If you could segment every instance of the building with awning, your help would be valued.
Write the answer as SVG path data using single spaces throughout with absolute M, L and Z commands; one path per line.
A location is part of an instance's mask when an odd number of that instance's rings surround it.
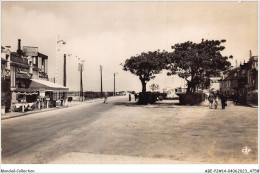
M 49 81 L 38 79 L 31 79 L 31 81 L 29 87 L 30 89 L 37 90 L 39 93 L 39 100 L 44 102 L 47 108 L 49 107 L 62 106 L 67 98 L 67 93 L 69 89 L 69 88 L 59 85 Z
M 16 52 L 10 52 L 8 59 L 2 60 L 2 64 L 8 64 L 1 70 L 5 70 L 9 76 L 10 85 L 9 86 L 11 102 L 11 110 L 17 111 L 21 111 L 21 107 L 25 105 L 29 107 L 27 108 L 22 107 L 25 111 L 27 110 L 40 109 L 59 106 L 64 106 L 69 88 L 50 82 L 47 74 L 48 68 L 48 56 L 42 53 L 38 52 L 38 47 L 26 46 L 23 47 L 23 51 L 21 48 L 21 41 L 22 40 L 18 39 L 18 48 Z

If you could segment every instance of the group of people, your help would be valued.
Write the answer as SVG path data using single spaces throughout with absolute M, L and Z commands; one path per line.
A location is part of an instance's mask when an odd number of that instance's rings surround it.
M 217 109 L 218 105 L 218 98 L 220 98 L 222 109 L 226 109 L 225 108 L 227 105 L 227 96 L 226 98 L 225 94 L 216 94 L 213 92 L 211 92 L 208 97 L 209 104 L 209 108 L 211 109 L 213 108 Z

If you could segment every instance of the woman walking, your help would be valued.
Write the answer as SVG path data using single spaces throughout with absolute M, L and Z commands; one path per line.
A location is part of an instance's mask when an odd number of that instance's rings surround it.
M 213 101 L 215 100 L 215 96 L 213 92 L 211 92 L 208 98 L 209 104 L 209 109 L 212 109 Z

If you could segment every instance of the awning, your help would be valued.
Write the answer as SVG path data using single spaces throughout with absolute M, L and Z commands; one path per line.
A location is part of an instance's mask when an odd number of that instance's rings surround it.
M 28 88 L 14 88 L 16 89 L 11 89 L 11 91 L 17 93 L 18 94 L 22 94 L 31 95 L 38 94 L 37 90 L 36 89 Z
M 37 90 L 36 89 L 28 88 L 14 88 L 16 89 L 12 89 L 11 91 L 16 92 L 37 92 Z
M 30 88 L 35 89 L 53 90 L 60 91 L 65 92 L 63 91 L 68 91 L 69 89 L 69 88 L 56 84 L 52 82 L 43 80 L 35 79 L 31 79 L 31 81 Z

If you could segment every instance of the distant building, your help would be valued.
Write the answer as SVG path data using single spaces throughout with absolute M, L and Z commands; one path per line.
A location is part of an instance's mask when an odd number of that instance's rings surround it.
M 187 90 L 187 88 L 183 88 L 179 87 L 180 88 L 175 88 L 175 94 L 177 95 L 182 94 L 186 94 Z
M 170 98 L 174 98 L 179 97 L 175 94 L 175 90 L 171 88 L 167 87 L 169 88 L 165 88 L 163 89 L 163 93 L 167 94 L 167 96 L 165 97 Z
M 210 91 L 219 91 L 220 89 L 220 80 L 223 78 L 221 77 L 210 77 Z
M 236 68 L 231 70 L 226 74 L 224 79 L 221 80 L 220 87 L 220 92 L 224 93 L 230 98 L 232 98 L 242 104 L 253 103 L 258 103 L 258 97 L 257 99 L 258 91 L 258 57 L 256 56 L 251 56 L 248 62 L 243 64 Z

